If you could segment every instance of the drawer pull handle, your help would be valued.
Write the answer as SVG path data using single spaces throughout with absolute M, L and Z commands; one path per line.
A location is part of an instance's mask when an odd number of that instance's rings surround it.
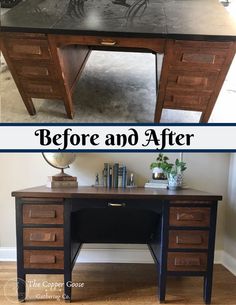
M 108 46 L 114 46 L 118 43 L 115 41 L 101 41 L 101 45 Z
M 56 234 L 54 233 L 31 233 L 30 236 L 30 241 L 35 242 L 55 242 L 56 240 Z
M 185 235 L 187 236 L 181 235 L 182 236 L 177 235 L 176 238 L 176 244 L 189 244 L 198 245 L 202 244 L 202 236 L 189 236 Z
M 108 203 L 108 206 L 111 207 L 124 207 L 127 205 L 124 203 Z
M 34 45 L 14 45 L 12 49 L 13 49 L 13 52 L 17 54 L 18 53 L 22 53 L 27 55 L 29 54 L 38 55 L 42 55 L 42 51 L 40 46 Z
M 177 266 L 201 266 L 201 262 L 199 257 L 195 258 L 182 258 L 176 257 L 174 261 L 174 265 Z
M 29 212 L 29 218 L 56 218 L 56 210 L 48 210 L 50 211 L 44 210 L 37 210 L 31 209 Z
M 197 213 L 177 213 L 177 220 L 180 221 L 202 221 L 203 219 L 203 214 L 199 212 L 195 212 Z
M 56 256 L 54 255 L 31 255 L 30 258 L 30 263 L 33 264 L 55 264 L 56 262 Z

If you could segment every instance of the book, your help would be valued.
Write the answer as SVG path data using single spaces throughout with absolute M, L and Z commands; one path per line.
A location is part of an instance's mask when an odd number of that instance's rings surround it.
M 113 186 L 114 188 L 118 188 L 118 178 L 119 164 L 117 163 L 116 162 L 113 166 Z
M 168 180 L 156 180 L 154 183 L 153 181 L 145 183 L 144 187 L 147 188 L 155 188 L 166 189 L 168 186 Z M 157 181 L 162 181 L 160 182 L 155 182 Z
M 48 177 L 48 181 L 77 181 L 77 177 L 72 176 L 68 175 L 64 175 L 66 176 L 50 176 Z
M 49 181 L 48 180 L 47 187 L 52 188 L 78 188 L 78 182 L 76 181 Z
M 104 187 L 107 187 L 107 183 L 108 169 L 108 163 L 104 163 L 103 177 L 103 181 Z
M 125 188 L 127 183 L 127 173 L 126 166 L 123 166 L 122 175 L 122 188 Z

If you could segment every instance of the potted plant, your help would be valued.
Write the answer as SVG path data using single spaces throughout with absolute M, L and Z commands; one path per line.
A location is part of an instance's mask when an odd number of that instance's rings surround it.
M 153 180 L 166 180 L 167 178 L 165 173 L 164 170 L 165 165 L 169 163 L 166 162 L 170 159 L 168 157 L 161 153 L 159 153 L 158 157 L 157 157 L 155 162 L 153 162 L 150 164 L 150 168 L 152 171 L 152 176 Z
M 185 171 L 187 167 L 186 168 L 186 163 L 177 159 L 176 159 L 175 163 L 161 162 L 163 163 L 159 166 L 162 168 L 168 179 L 168 188 L 171 190 L 175 190 L 181 188 L 183 184 L 183 171 Z

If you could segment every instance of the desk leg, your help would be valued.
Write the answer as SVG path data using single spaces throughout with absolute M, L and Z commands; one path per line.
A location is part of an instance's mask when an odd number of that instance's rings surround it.
M 166 289 L 167 269 L 167 257 L 168 237 L 168 224 L 169 210 L 169 206 L 167 202 L 164 202 L 162 209 L 161 231 L 161 245 L 160 243 L 161 249 L 160 257 L 159 276 L 159 297 L 160 303 L 164 303 L 165 301 Z
M 18 299 L 19 302 L 24 302 L 26 297 L 26 278 L 25 274 L 20 274 L 18 273 L 17 285 Z
M 208 260 L 208 264 L 207 273 L 204 278 L 204 300 L 206 304 L 210 304 L 211 302 L 213 275 L 214 255 L 215 243 L 216 223 L 217 215 L 217 201 L 211 208 L 211 220 L 210 224 L 209 241 Z

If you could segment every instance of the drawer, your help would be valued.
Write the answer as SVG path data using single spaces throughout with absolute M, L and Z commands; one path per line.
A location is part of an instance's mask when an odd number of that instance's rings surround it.
M 59 98 L 63 95 L 61 95 L 60 86 L 58 82 L 48 82 L 37 80 L 23 80 L 22 78 L 21 82 L 24 89 L 26 93 L 29 97 L 42 98 Z
M 103 47 L 108 49 L 113 48 L 117 48 L 121 47 L 126 48 L 143 49 L 158 50 L 158 53 L 164 53 L 166 40 L 164 39 L 158 38 L 152 39 L 154 38 L 145 38 L 123 37 L 115 37 L 93 36 L 67 36 L 67 38 L 58 36 L 54 36 L 53 39 L 55 39 L 59 46 L 65 44 L 65 42 L 69 42 L 73 41 L 75 44 L 82 45 L 98 47 Z
M 31 205 L 25 204 L 23 207 L 23 223 L 26 224 L 63 224 L 64 222 L 64 206 L 62 205 Z
M 194 41 L 190 42 L 186 41 L 176 41 L 174 45 L 175 50 L 173 56 L 173 61 L 172 63 L 175 68 L 188 69 L 200 69 L 220 71 L 223 66 L 226 59 L 227 60 L 228 52 L 232 46 L 232 42 L 226 43 L 218 42 L 200 42 Z
M 198 253 L 178 252 L 169 252 L 168 255 L 167 266 L 167 270 L 170 271 L 206 271 L 207 267 L 207 253 Z
M 205 208 L 185 207 L 171 207 L 170 210 L 169 221 L 169 225 L 171 226 L 175 226 L 179 227 L 184 226 L 205 227 L 208 227 L 210 224 L 210 208 Z
M 185 248 L 194 249 L 207 249 L 208 247 L 209 232 L 207 231 L 181 230 L 170 230 L 169 233 L 169 249 L 181 249 Z
M 23 231 L 23 238 L 24 246 L 38 246 L 57 247 L 63 247 L 64 245 L 64 230 L 61 228 L 24 228 Z
M 5 39 L 5 42 L 7 49 L 9 57 L 13 58 L 14 59 L 50 59 L 51 57 L 49 48 L 47 40 L 35 39 L 13 39 L 9 38 L 11 39 Z
M 44 250 L 25 250 L 24 253 L 24 268 L 27 269 L 63 269 L 64 267 L 64 253 L 63 251 L 59 251 L 49 250 L 48 251 Z
M 18 74 L 20 78 L 40 79 L 47 80 L 45 79 L 52 80 L 56 80 L 56 73 L 54 68 L 52 64 L 50 64 L 50 61 L 46 62 L 40 61 L 39 62 L 35 61 L 15 61 L 14 65 L 17 73 Z
M 205 90 L 210 93 L 214 88 L 218 77 L 218 72 L 211 72 L 205 73 L 207 72 L 184 71 L 170 70 L 168 77 L 167 85 L 167 89 L 184 89 L 188 90 L 191 89 L 196 90 L 198 89 Z
M 211 96 L 210 94 L 200 95 L 199 89 L 198 91 L 190 90 L 167 90 L 166 93 L 164 100 L 164 108 L 175 109 L 189 110 L 198 111 L 203 111 L 205 110 L 207 106 Z

